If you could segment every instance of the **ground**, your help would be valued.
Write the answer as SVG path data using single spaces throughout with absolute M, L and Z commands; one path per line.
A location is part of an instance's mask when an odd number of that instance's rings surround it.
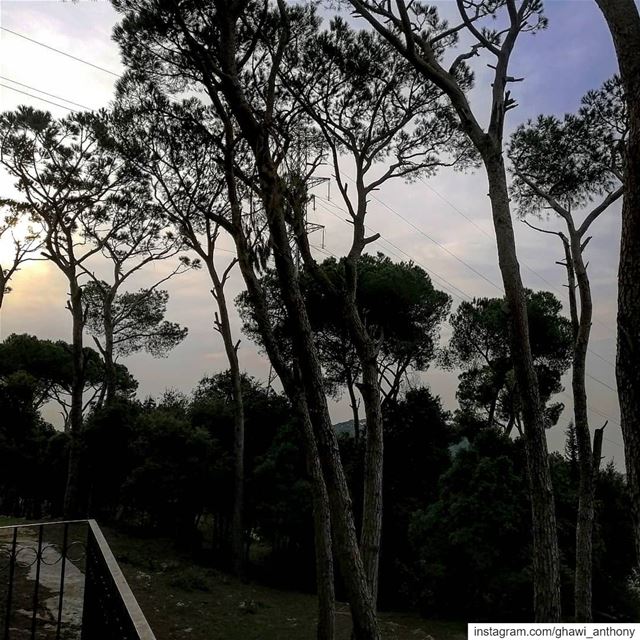
M 246 584 L 218 571 L 193 564 L 190 558 L 178 552 L 171 540 L 139 538 L 108 528 L 102 529 L 130 585 L 158 640 L 310 640 L 314 638 L 316 598 L 312 595 L 275 589 L 256 584 Z M 466 636 L 466 625 L 462 623 L 433 622 L 405 613 L 381 613 L 380 618 L 383 638 L 402 640 L 463 640 Z M 351 627 L 348 606 L 339 602 L 337 620 L 337 640 L 349 640 Z M 11 523 L 6 519 L 0 518 L 0 525 Z

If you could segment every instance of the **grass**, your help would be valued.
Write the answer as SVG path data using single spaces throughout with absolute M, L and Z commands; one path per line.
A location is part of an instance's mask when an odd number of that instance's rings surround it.
M 274 589 L 256 584 L 246 584 L 218 571 L 195 565 L 187 556 L 181 555 L 170 541 L 161 539 L 141 539 L 107 528 L 104 533 L 158 640 L 312 640 L 315 636 L 316 598 L 311 595 Z M 402 640 L 461 640 L 466 637 L 466 625 L 462 623 L 431 622 L 409 614 L 381 613 L 380 618 L 383 638 Z M 337 617 L 337 640 L 350 639 L 351 623 L 347 605 L 339 603 Z
M 245 583 L 219 571 L 194 564 L 191 557 L 178 551 L 171 540 L 158 538 L 138 538 L 110 528 L 103 528 L 106 537 L 158 640 L 312 640 L 315 636 L 317 600 L 313 595 L 276 589 L 257 584 Z M 466 624 L 457 622 L 427 621 L 413 614 L 384 612 L 379 615 L 383 640 L 463 640 L 466 636 Z M 351 640 L 351 622 L 348 605 L 338 602 L 336 621 L 336 640 Z M 0 525 L 25 524 L 26 520 L 0 516 Z
M 0 526 L 10 526 L 18 524 L 25 524 L 26 522 L 23 518 L 16 518 L 5 516 L 0 516 Z

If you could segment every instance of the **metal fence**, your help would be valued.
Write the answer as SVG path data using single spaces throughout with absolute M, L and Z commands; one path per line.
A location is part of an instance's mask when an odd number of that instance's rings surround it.
M 0 527 L 0 637 L 4 640 L 40 639 L 45 640 L 156 640 L 97 523 L 93 520 L 70 521 Z

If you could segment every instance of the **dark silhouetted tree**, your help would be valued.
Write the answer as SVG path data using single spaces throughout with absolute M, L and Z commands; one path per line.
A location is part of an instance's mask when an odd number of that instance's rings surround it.
M 625 461 L 635 523 L 636 562 L 640 572 L 640 392 L 640 369 L 637 365 L 640 352 L 640 235 L 640 55 L 640 13 L 634 0 L 596 0 L 610 30 L 617 55 L 622 86 L 627 107 L 629 132 L 624 156 L 625 172 L 623 187 L 622 225 L 618 279 L 617 350 L 616 373 L 621 414 L 621 424 L 625 448 Z
M 43 254 L 55 264 L 67 280 L 69 288 L 68 308 L 72 317 L 73 375 L 70 420 L 69 472 L 65 502 L 65 516 L 80 516 L 85 510 L 81 494 L 81 439 L 85 367 L 83 345 L 84 313 L 81 278 L 89 260 L 101 251 L 104 242 L 119 230 L 115 221 L 107 218 L 108 202 L 131 179 L 120 160 L 101 146 L 102 124 L 100 115 L 75 113 L 59 120 L 54 119 L 51 114 L 21 106 L 17 111 L 3 113 L 0 117 L 0 162 L 16 183 L 20 198 L 5 202 L 16 212 L 27 212 L 42 229 Z M 106 226 L 108 230 L 104 234 L 99 231 Z

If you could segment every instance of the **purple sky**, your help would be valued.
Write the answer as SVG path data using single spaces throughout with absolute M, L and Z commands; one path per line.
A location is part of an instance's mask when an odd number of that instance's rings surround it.
M 471 296 L 498 296 L 501 292 L 428 239 L 427 235 L 501 286 L 484 174 L 480 169 L 473 175 L 445 171 L 427 182 L 406 185 L 398 181 L 384 188 L 371 204 L 369 226 L 384 237 L 371 248 L 405 260 L 409 254 L 420 265 L 439 274 Z M 593 0 L 549 0 L 545 3 L 550 25 L 546 31 L 520 39 L 512 62 L 512 75 L 526 77 L 512 89 L 520 106 L 509 113 L 508 130 L 541 113 L 562 114 L 576 109 L 584 92 L 598 87 L 617 70 L 611 39 Z M 172 386 L 188 393 L 202 376 L 226 367 L 220 338 L 212 329 L 213 303 L 205 273 L 193 273 L 170 282 L 169 319 L 189 326 L 189 337 L 164 361 L 141 355 L 124 361 L 140 382 L 140 395 L 157 394 Z M 118 49 L 109 37 L 118 17 L 108 2 L 51 2 L 3 0 L 0 10 L 1 26 L 116 72 L 122 71 Z M 91 108 L 108 105 L 116 77 L 43 48 L 5 31 L 0 31 L 0 83 L 37 95 L 23 84 Z M 64 307 L 66 300 L 65 282 L 52 265 L 43 262 L 29 264 L 20 272 L 1 312 L 1 336 L 24 331 L 46 338 L 70 339 L 70 317 Z M 593 289 L 595 318 L 591 349 L 606 361 L 591 354 L 588 364 L 591 376 L 615 388 L 613 371 L 616 285 L 619 233 L 619 205 L 602 216 L 593 229 L 593 238 L 587 250 Z M 561 257 L 561 245 L 515 222 L 519 255 L 526 287 L 551 289 L 565 301 L 564 269 L 554 263 Z M 605 415 L 610 418 L 603 454 L 622 463 L 617 398 L 610 389 L 590 377 L 588 384 L 592 429 L 601 425 Z M 328 204 L 326 187 L 318 187 L 318 207 L 309 219 L 325 225 L 325 248 L 340 256 L 350 243 L 349 228 L 329 211 L 343 218 L 335 187 Z M 455 409 L 456 374 L 432 369 L 422 376 L 450 409 Z M 477 85 L 471 99 L 482 123 L 488 117 L 488 59 L 476 62 Z M 241 363 L 249 373 L 265 380 L 269 366 L 246 338 L 240 348 Z M 0 86 L 2 110 L 28 103 L 61 116 L 67 111 Z M 559 423 L 549 434 L 551 448 L 562 447 L 566 425 L 572 415 L 570 397 L 560 395 L 558 399 L 568 405 Z M 132 283 L 131 289 L 150 284 L 168 267 L 157 264 Z M 336 422 L 351 417 L 345 400 L 331 404 Z M 451 1 L 435 2 L 444 15 L 455 15 L 455 4 Z M 11 181 L 0 174 L 0 193 L 11 193 Z M 390 208 L 404 215 L 425 233 L 420 233 L 393 214 Z M 241 288 L 240 278 L 236 273 L 229 286 L 233 296 Z M 558 222 L 549 219 L 548 226 L 559 228 Z M 442 337 L 450 335 L 445 326 Z M 311 239 L 319 244 L 320 235 Z M 221 263 L 229 257 L 222 253 Z M 0 244 L 0 261 L 4 250 Z

